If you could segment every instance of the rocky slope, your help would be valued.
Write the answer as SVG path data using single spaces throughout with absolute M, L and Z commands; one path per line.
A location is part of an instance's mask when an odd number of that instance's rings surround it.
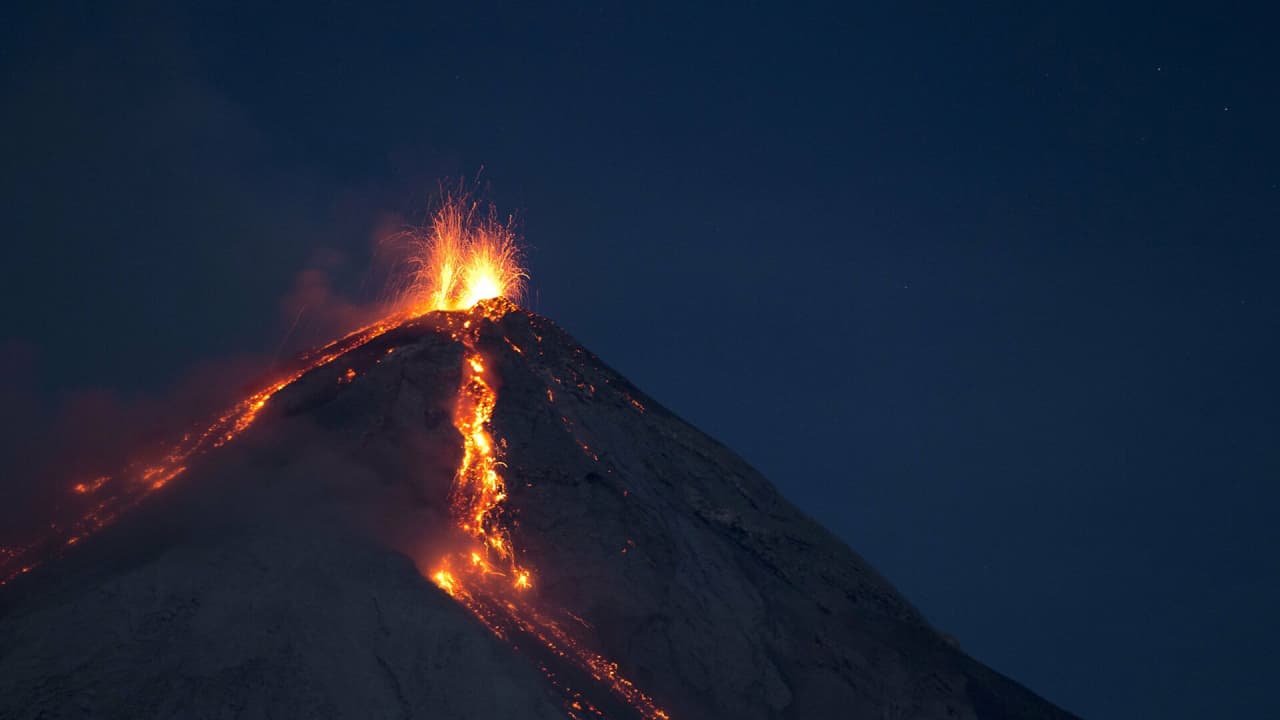
M 515 630 L 498 637 L 425 577 L 455 531 L 447 500 L 461 450 L 452 419 L 464 350 L 456 338 L 457 316 L 435 313 L 384 334 L 280 390 L 245 435 L 200 459 L 187 475 L 69 554 L 0 591 L 0 718 L 285 717 L 561 718 L 574 700 L 547 679 L 572 673 Z M 575 634 L 677 719 L 874 718 L 1066 718 L 1070 716 L 968 657 L 938 634 L 905 599 L 854 552 L 796 509 L 741 459 L 643 394 L 548 320 L 501 304 L 469 315 L 498 393 L 491 431 L 502 440 L 513 543 L 521 562 L 534 569 L 536 604 L 572 619 Z M 610 717 L 632 714 L 586 677 L 573 677 L 575 689 Z

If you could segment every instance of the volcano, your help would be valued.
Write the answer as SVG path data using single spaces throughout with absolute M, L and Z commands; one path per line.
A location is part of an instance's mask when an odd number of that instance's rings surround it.
M 309 356 L 207 427 L 192 432 L 162 458 L 78 487 L 87 511 L 42 542 L 9 551 L 0 596 L 0 718 L 657 718 L 661 719 L 970 718 L 989 720 L 1072 717 L 962 652 L 856 553 L 789 503 L 742 459 L 644 394 L 550 321 L 498 297 L 458 310 L 433 311 L 372 326 Z

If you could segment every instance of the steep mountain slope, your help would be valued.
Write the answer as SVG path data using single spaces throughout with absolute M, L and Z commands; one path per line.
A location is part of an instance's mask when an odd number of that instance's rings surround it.
M 647 397 L 549 321 L 493 299 L 467 312 L 432 313 L 363 341 L 279 389 L 240 438 L 195 457 L 184 475 L 118 522 L 0 592 L 0 717 L 432 717 L 911 718 L 1065 718 L 1069 716 L 951 646 L 865 561 L 795 508 L 742 460 Z M 482 374 L 494 400 L 481 443 L 496 443 L 499 499 L 464 533 L 455 474 L 464 460 L 458 419 L 460 391 Z M 491 541 L 500 526 L 515 555 L 460 560 L 482 523 Z M 527 567 L 531 588 L 510 584 Z

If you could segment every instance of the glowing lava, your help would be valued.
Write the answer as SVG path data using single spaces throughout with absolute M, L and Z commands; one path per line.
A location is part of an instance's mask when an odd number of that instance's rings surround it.
M 65 526 L 54 524 L 47 536 L 24 547 L 22 551 L 9 557 L 0 557 L 0 586 L 4 585 L 101 529 L 185 472 L 192 458 L 222 446 L 239 436 L 252 425 L 272 397 L 306 374 L 329 363 L 376 338 L 408 319 L 402 313 L 370 325 L 300 357 L 294 367 L 224 412 L 198 432 L 186 434 L 157 461 L 132 464 L 117 476 L 104 475 L 72 486 L 71 491 L 91 503 L 83 513 Z
M 647 720 L 668 720 L 669 715 L 619 671 L 616 663 L 591 650 L 565 629 L 564 624 L 538 607 L 528 593 L 533 584 L 531 572 L 517 563 L 508 514 L 504 507 L 507 495 L 500 454 L 505 444 L 493 436 L 491 422 L 498 398 L 483 355 L 478 348 L 480 321 L 495 321 L 516 307 L 505 300 L 478 304 L 453 334 L 464 346 L 463 376 L 455 407 L 454 424 L 463 439 L 463 455 L 454 478 L 450 506 L 458 529 L 476 545 L 472 550 L 441 558 L 430 575 L 435 584 L 469 610 L 486 627 L 498 637 L 518 645 L 517 636 L 536 642 L 532 655 L 542 659 L 538 667 L 566 699 L 565 711 L 573 719 L 606 718 L 606 712 L 590 702 L 547 663 L 566 663 L 608 690 L 614 701 Z M 524 353 L 504 338 L 517 354 Z
M 506 566 L 518 587 L 528 588 L 530 574 L 516 565 L 509 532 L 502 520 L 502 504 L 506 498 L 505 482 L 499 471 L 501 464 L 488 426 L 498 397 L 485 377 L 485 368 L 482 355 L 470 348 L 464 363 L 464 379 L 455 409 L 454 424 L 463 438 L 463 456 L 457 472 L 451 499 L 451 507 L 463 530 L 481 543 L 481 552 L 472 552 L 472 566 L 491 567 L 484 555 L 494 557 Z
M 417 314 L 438 310 L 467 310 L 483 300 L 498 298 L 519 299 L 527 275 L 521 265 L 521 253 L 512 220 L 501 221 L 493 205 L 483 208 L 464 193 L 446 196 L 427 228 L 407 235 L 409 242 L 409 285 L 403 294 L 403 301 Z

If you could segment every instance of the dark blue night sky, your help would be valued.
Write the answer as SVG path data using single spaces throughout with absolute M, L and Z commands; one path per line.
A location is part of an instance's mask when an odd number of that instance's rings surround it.
M 378 298 L 377 238 L 422 215 L 439 180 L 478 176 L 501 209 L 518 211 L 531 247 L 532 309 L 551 317 L 645 390 L 746 457 L 794 501 L 868 558 L 971 654 L 1085 718 L 1280 717 L 1273 686 L 1280 661 L 1280 536 L 1275 519 L 1280 493 L 1280 289 L 1280 113 L 1273 15 L 1187 3 L 832 4 L 582 4 L 577 10 L 315 2 L 276 8 L 49 2 L 30 12 L 8 7 L 0 24 L 2 188 L 0 505 L 30 503 L 50 455 L 78 453 L 97 427 L 162 416 L 214 366 L 260 367 L 281 349 L 323 340 L 344 305 Z

